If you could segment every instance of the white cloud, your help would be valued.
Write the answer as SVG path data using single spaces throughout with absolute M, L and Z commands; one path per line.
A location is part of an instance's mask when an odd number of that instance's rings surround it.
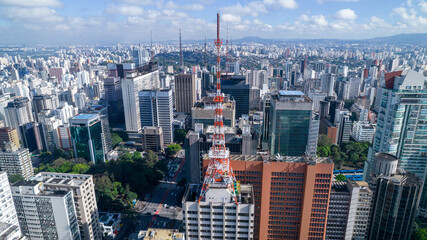
M 198 11 L 203 10 L 205 9 L 204 5 L 199 3 L 189 4 L 180 5 L 175 3 L 171 1 L 168 1 L 165 6 L 166 9 L 177 9 L 192 10 L 196 10 Z
M 241 21 L 242 20 L 240 16 L 236 16 L 231 14 L 223 14 L 222 17 L 222 19 L 226 22 L 233 24 L 240 23 Z
M 25 22 L 29 21 L 34 22 L 59 22 L 64 19 L 62 16 L 58 15 L 56 11 L 52 9 L 45 7 L 34 8 L 12 7 L 4 7 L 0 9 L 1 15 L 5 18 L 15 21 Z
M 391 28 L 392 26 L 383 19 L 380 18 L 375 16 L 372 16 L 368 24 L 364 25 L 365 29 L 370 29 L 383 28 Z
M 298 19 L 299 21 L 306 22 L 310 23 L 315 26 L 321 26 L 321 27 L 329 25 L 327 20 L 322 14 L 320 15 L 306 16 L 308 15 L 302 14 Z M 299 23 L 298 21 L 297 23 Z
M 142 16 L 144 12 L 143 8 L 137 6 L 127 5 L 118 5 L 111 4 L 113 5 L 109 5 L 106 10 L 106 13 L 111 14 L 118 14 L 126 16 Z
M 318 0 L 316 1 L 320 4 L 322 4 L 326 2 L 357 2 L 360 0 Z
M 247 4 L 249 5 L 244 5 L 244 6 L 239 3 L 235 5 L 229 6 L 222 8 L 221 9 L 222 12 L 236 15 L 241 16 L 250 15 L 254 17 L 256 17 L 261 13 L 268 13 L 267 9 L 261 1 L 254 1 Z
M 422 2 L 419 3 L 419 5 L 421 9 L 422 12 L 427 13 L 427 2 L 422 1 Z
M 62 5 L 60 1 L 56 0 L 0 0 L 0 4 L 3 5 L 13 6 L 28 7 L 62 7 Z
M 335 13 L 335 17 L 339 19 L 348 20 L 355 20 L 357 17 L 356 13 L 351 9 L 341 9 Z
M 277 6 L 285 8 L 289 9 L 293 9 L 297 8 L 297 4 L 295 0 L 265 0 L 264 2 L 271 5 L 279 5 Z

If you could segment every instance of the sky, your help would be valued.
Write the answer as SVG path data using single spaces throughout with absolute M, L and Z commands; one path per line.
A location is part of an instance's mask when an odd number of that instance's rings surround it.
M 63 0 L 0 0 L 0 44 L 104 44 L 150 42 L 150 32 L 152 32 L 153 41 L 178 40 L 178 31 L 182 28 L 182 39 L 187 40 L 201 40 L 206 36 L 211 39 L 216 35 L 216 13 L 221 13 L 221 38 L 226 39 L 228 25 L 228 39 L 234 39 L 249 36 L 274 39 L 293 39 L 298 38 L 309 39 L 326 38 L 349 39 L 363 39 L 386 36 L 403 33 L 427 33 L 427 0 L 409 0 L 405 1 L 389 0 L 247 0 L 240 1 L 226 0 Z

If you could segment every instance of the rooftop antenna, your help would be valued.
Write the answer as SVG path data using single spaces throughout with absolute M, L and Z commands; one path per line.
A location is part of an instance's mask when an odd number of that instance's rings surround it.
M 150 47 L 151 61 L 153 61 L 153 50 L 152 35 L 152 31 L 150 31 L 151 44 Z
M 226 53 L 225 60 L 225 67 L 226 65 L 225 71 L 228 76 L 229 71 L 228 58 L 228 22 L 227 20 L 226 35 L 226 44 L 225 55 Z
M 198 203 L 205 198 L 206 193 L 211 185 L 216 184 L 225 185 L 233 200 L 238 204 L 237 198 L 238 194 L 238 189 L 237 182 L 229 162 L 229 150 L 225 146 L 225 138 L 223 122 L 223 111 L 222 104 L 224 100 L 224 96 L 221 92 L 220 54 L 220 50 L 222 43 L 220 36 L 220 16 L 218 12 L 217 17 L 217 38 L 214 42 L 217 49 L 217 84 L 216 82 L 217 89 L 214 101 L 216 105 L 215 112 L 214 131 L 212 145 L 208 155 L 210 160 L 205 176 L 203 185 L 198 199 Z
M 205 65 L 205 69 L 207 72 L 207 49 L 206 36 L 205 36 L 204 51 L 205 56 L 203 57 L 205 57 L 204 61 Z
M 181 29 L 179 29 L 179 40 L 180 56 L 180 73 L 182 74 L 184 69 L 183 58 L 182 46 L 181 39 Z

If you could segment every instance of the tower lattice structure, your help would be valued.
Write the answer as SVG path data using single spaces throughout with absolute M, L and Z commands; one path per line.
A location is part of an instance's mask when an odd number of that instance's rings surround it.
M 205 195 L 211 185 L 217 183 L 226 185 L 227 188 L 234 201 L 238 204 L 237 197 L 238 194 L 237 189 L 237 183 L 229 161 L 229 151 L 225 146 L 225 135 L 223 123 L 223 110 L 222 105 L 225 98 L 221 92 L 220 54 L 220 50 L 222 43 L 220 36 L 220 15 L 217 13 L 217 38 L 214 42 L 217 49 L 217 90 L 213 101 L 216 103 L 214 129 L 213 144 L 209 152 L 209 164 L 205 176 L 204 181 L 198 201 L 200 204 L 200 201 L 205 199 Z

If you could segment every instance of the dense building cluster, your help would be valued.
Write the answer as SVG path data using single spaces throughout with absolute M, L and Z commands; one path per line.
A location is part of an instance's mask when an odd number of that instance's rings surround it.
M 411 239 L 415 218 L 427 222 L 427 49 L 411 45 L 392 45 L 357 43 L 328 44 L 256 43 L 242 42 L 220 47 L 220 70 L 212 56 L 216 50 L 215 46 L 196 41 L 180 44 L 124 45 L 88 47 L 13 47 L 0 49 L 0 239 L 99 239 L 118 236 L 122 220 L 127 214 L 103 213 L 100 220 L 95 193 L 95 182 L 91 174 L 37 172 L 41 161 L 54 161 L 42 157 L 61 148 L 73 159 L 79 159 L 94 167 L 120 160 L 126 150 L 143 152 L 144 157 L 153 152 L 167 162 L 175 158 L 185 159 L 166 174 L 164 183 L 180 180 L 185 181 L 174 196 L 163 193 L 178 199 L 173 217 L 180 224 L 172 226 L 166 221 L 162 228 L 172 228 L 179 231 L 167 233 L 182 239 L 305 239 L 313 240 L 364 239 Z M 217 132 L 221 131 L 232 175 L 236 180 L 231 187 L 235 192 L 230 194 L 230 187 L 220 183 L 211 184 L 203 197 L 203 202 L 199 200 L 206 172 L 213 156 L 210 150 L 217 142 Z M 145 225 L 144 216 L 119 237 L 124 238 L 134 232 L 134 239 L 142 239 L 141 229 L 148 237 L 166 230 L 151 229 L 162 209 L 169 209 L 163 198 L 160 205 L 153 200 L 156 212 L 147 214 L 154 218 Z M 183 144 L 182 156 L 172 156 L 170 148 L 176 143 Z M 127 137 L 121 144 L 111 143 L 117 132 Z M 221 87 L 221 115 L 219 115 L 217 89 L 218 83 Z M 199 56 L 199 59 L 185 59 L 184 55 Z M 155 194 L 144 201 L 149 205 Z M 219 131 L 218 121 L 224 124 Z

